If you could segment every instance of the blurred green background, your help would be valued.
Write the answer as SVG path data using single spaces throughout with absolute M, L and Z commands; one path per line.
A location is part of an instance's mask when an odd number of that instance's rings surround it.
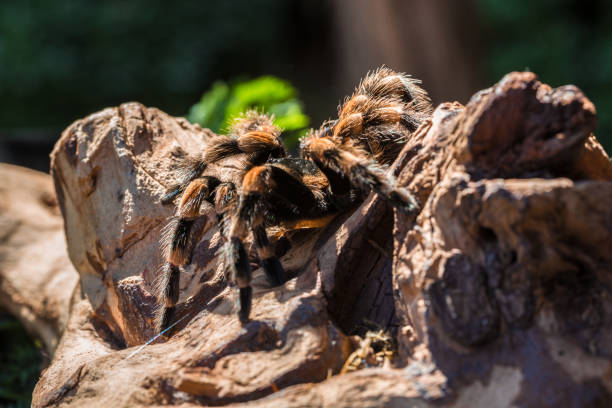
M 291 82 L 296 91 L 293 99 L 302 101 L 303 112 L 310 117 L 312 127 L 334 114 L 336 105 L 366 71 L 384 63 L 421 78 L 437 103 L 447 100 L 465 101 L 476 91 L 491 84 L 511 70 L 531 69 L 552 86 L 576 83 L 596 104 L 601 122 L 597 133 L 609 151 L 612 146 L 612 86 L 608 78 L 612 60 L 612 2 L 601 0 L 544 0 L 534 1 L 475 0 L 459 2 L 448 0 L 327 0 L 234 0 L 225 2 L 140 0 L 99 2 L 80 0 L 3 0 L 0 9 L 0 160 L 48 171 L 48 153 L 61 131 L 76 119 L 103 108 L 134 99 L 176 115 L 184 115 L 216 81 L 237 81 L 272 75 Z
M 612 150 L 612 5 L 609 0 L 473 0 L 469 1 L 443 0 L 251 0 L 211 1 L 111 0 L 104 2 L 80 0 L 2 0 L 0 8 L 0 160 L 48 171 L 48 154 L 63 129 L 73 121 L 97 110 L 132 100 L 207 124 L 216 131 L 222 131 L 229 117 L 254 103 L 275 114 L 293 141 L 306 126 L 315 126 L 335 114 L 336 105 L 368 70 L 383 65 L 418 76 L 436 104 L 450 99 L 465 103 L 473 93 L 496 82 L 508 71 L 529 69 L 537 73 L 542 81 L 554 86 L 572 83 L 580 87 L 597 107 L 599 118 L 598 137 L 608 151 Z M 0 406 L 28 405 L 27 399 L 42 363 L 41 350 L 26 340 L 24 331 L 12 318 L 2 315 L 0 330 L 2 337 L 0 385 Z
M 46 362 L 46 355 L 39 340 L 29 338 L 28 334 L 15 318 L 0 310 L 0 407 L 21 407 L 25 408 L 30 406 L 31 395 L 44 361 Z

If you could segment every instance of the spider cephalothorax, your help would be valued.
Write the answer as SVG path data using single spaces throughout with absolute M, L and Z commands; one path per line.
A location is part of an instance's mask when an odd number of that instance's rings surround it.
M 251 111 L 235 122 L 229 134 L 214 139 L 201 154 L 186 164 L 177 184 L 161 199 L 165 205 L 178 198 L 176 216 L 169 222 L 163 241 L 166 261 L 161 284 L 158 330 L 163 331 L 170 327 L 179 294 L 179 268 L 187 263 L 193 248 L 210 225 L 218 222 L 225 241 L 224 247 L 225 263 L 232 281 L 239 287 L 239 317 L 242 323 L 248 321 L 252 297 L 250 264 L 244 241 L 251 235 L 256 255 L 271 284 L 280 286 L 288 279 L 269 239 L 267 229 L 273 227 L 288 231 L 309 220 L 311 225 L 320 226 L 333 215 L 353 206 L 372 190 L 386 197 L 396 207 L 404 211 L 413 211 L 418 204 L 408 191 L 395 183 L 395 178 L 386 171 L 386 166 L 394 161 L 406 140 L 431 113 L 431 105 L 427 94 L 417 85 L 418 81 L 382 67 L 364 78 L 353 94 L 339 108 L 338 119 L 326 123 L 318 130 L 310 132 L 301 142 L 301 158 L 287 158 L 280 136 L 280 131 L 267 116 Z

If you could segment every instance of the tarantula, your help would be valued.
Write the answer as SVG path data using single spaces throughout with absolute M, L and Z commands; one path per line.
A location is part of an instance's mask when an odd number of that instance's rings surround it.
M 179 295 L 179 268 L 188 263 L 192 249 L 210 225 L 218 221 L 224 241 L 225 264 L 233 283 L 239 287 L 239 319 L 244 325 L 249 319 L 252 297 L 250 261 L 244 242 L 251 233 L 256 254 L 271 285 L 283 285 L 288 279 L 265 229 L 274 226 L 288 232 L 305 223 L 314 227 L 322 227 L 336 214 L 355 205 L 371 190 L 384 196 L 396 207 L 404 211 L 413 211 L 418 204 L 406 189 L 396 185 L 395 178 L 386 171 L 386 166 L 393 162 L 408 137 L 432 112 L 428 94 L 418 86 L 419 81 L 383 67 L 367 75 L 338 109 L 338 119 L 326 122 L 317 130 L 312 130 L 301 142 L 301 158 L 288 157 L 280 137 L 281 132 L 268 116 L 251 111 L 236 121 L 228 134 L 214 139 L 200 155 L 186 164 L 177 184 L 160 200 L 166 205 L 178 199 L 176 214 L 169 223 L 162 244 L 165 248 L 165 263 L 159 296 L 160 308 L 157 322 L 160 333 L 170 329 Z

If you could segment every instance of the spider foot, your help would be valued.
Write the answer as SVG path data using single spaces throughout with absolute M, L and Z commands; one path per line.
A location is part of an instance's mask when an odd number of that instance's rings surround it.
M 158 324 L 157 331 L 161 336 L 167 339 L 171 337 L 174 331 L 174 327 L 172 326 L 175 313 L 175 307 L 162 306 L 161 310 L 159 312 Z
M 249 287 L 244 287 L 239 289 L 239 310 L 238 314 L 240 322 L 244 325 L 249 322 L 249 317 L 251 308 L 252 298 L 252 289 L 249 285 Z
M 392 205 L 400 210 L 405 213 L 412 213 L 419 209 L 419 205 L 415 197 L 406 189 L 399 187 L 401 188 L 396 188 L 389 192 L 387 196 Z
M 279 286 L 283 284 L 287 281 L 287 277 L 283 267 L 279 260 L 275 257 L 262 260 L 261 263 L 268 279 L 273 286 Z

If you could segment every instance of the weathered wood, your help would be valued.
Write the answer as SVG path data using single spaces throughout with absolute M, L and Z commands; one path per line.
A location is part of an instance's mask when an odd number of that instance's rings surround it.
M 424 208 L 416 219 L 398 214 L 396 219 L 394 276 L 398 314 L 404 320 L 398 339 L 406 361 L 414 360 L 415 351 L 421 353 L 417 360 L 430 362 L 446 377 L 456 406 L 486 406 L 486 393 L 495 392 L 498 398 L 490 406 L 605 406 L 612 401 L 611 363 L 612 309 L 610 298 L 612 223 L 612 164 L 592 135 L 596 123 L 594 106 L 577 88 L 570 86 L 553 89 L 540 83 L 532 73 L 510 73 L 492 88 L 475 94 L 467 106 L 444 104 L 437 109 L 430 124 L 423 126 L 411 143 L 417 153 L 405 159 L 399 177 L 417 191 Z
M 224 280 L 224 267 L 216 255 L 221 242 L 217 230 L 209 231 L 195 249 L 191 264 L 182 272 L 177 335 L 142 347 L 153 335 L 156 273 L 162 262 L 158 240 L 172 208 L 160 206 L 159 199 L 172 180 L 177 161 L 185 152 L 201 150 L 213 134 L 184 121 L 134 103 L 106 110 L 76 122 L 65 131 L 52 153 L 52 170 L 60 207 L 64 216 L 69 255 L 80 276 L 80 289 L 72 294 L 70 311 L 54 306 L 68 320 L 50 367 L 43 373 L 34 394 L 34 406 L 228 405 L 248 402 L 247 406 L 606 406 L 612 399 L 611 256 L 612 228 L 612 164 L 592 134 L 596 121 L 594 106 L 573 86 L 554 89 L 540 83 L 532 73 L 511 73 L 492 88 L 477 93 L 465 107 L 457 103 L 442 104 L 408 142 L 393 168 L 401 183 L 407 186 L 422 204 L 418 214 L 395 213 L 382 198 L 372 195 L 359 207 L 338 216 L 325 230 L 290 233 L 282 260 L 295 277 L 281 288 L 270 288 L 260 269 L 254 272 L 253 320 L 242 327 L 235 315 L 235 293 Z M 363 333 L 368 321 L 392 329 L 400 350 L 391 368 L 368 368 L 348 374 L 337 374 L 356 345 L 349 335 Z
M 67 256 L 62 220 L 53 189 L 52 180 L 48 175 L 32 170 L 6 164 L 0 164 L 0 305 L 16 316 L 32 335 L 41 339 L 49 357 L 53 357 L 67 322 L 71 295 L 78 283 L 78 275 Z

